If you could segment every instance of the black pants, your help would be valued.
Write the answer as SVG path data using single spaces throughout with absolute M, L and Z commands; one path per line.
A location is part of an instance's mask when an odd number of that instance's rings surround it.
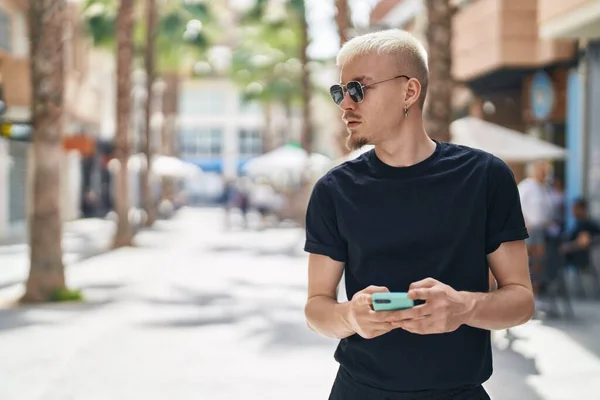
M 489 396 L 481 385 L 476 385 L 465 387 L 440 391 L 410 392 L 391 392 L 373 388 L 355 382 L 341 366 L 337 375 L 330 395 L 329 400 L 490 400 Z

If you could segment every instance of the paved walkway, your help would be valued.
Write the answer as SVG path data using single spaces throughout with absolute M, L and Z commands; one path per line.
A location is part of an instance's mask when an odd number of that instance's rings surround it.
M 103 253 L 110 250 L 116 224 L 110 220 L 93 218 L 95 219 L 81 219 L 65 223 L 63 229 L 63 259 L 66 266 L 75 265 L 83 260 Z M 0 290 L 13 287 L 21 283 L 27 278 L 29 270 L 29 247 L 27 241 L 26 232 L 22 234 L 0 241 Z
M 136 248 L 123 249 L 87 259 L 67 268 L 70 287 L 82 288 L 89 302 L 83 304 L 63 304 L 0 310 L 0 399 L 37 400 L 203 399 L 218 400 L 247 399 L 325 400 L 337 368 L 332 356 L 337 341 L 319 337 L 308 330 L 302 313 L 306 294 L 306 256 L 301 251 L 302 232 L 295 230 L 268 230 L 260 232 L 222 232 L 219 210 L 182 210 L 175 220 L 158 222 L 153 230 L 139 233 Z M 495 376 L 486 385 L 495 400 L 565 400 L 594 399 L 594 393 L 600 393 L 600 314 L 597 307 L 585 304 L 578 307 L 580 318 L 575 322 L 551 325 L 534 321 L 513 331 L 518 338 L 510 346 L 500 333 L 495 334 Z M 22 289 L 18 284 L 0 291 L 0 301 L 15 295 Z

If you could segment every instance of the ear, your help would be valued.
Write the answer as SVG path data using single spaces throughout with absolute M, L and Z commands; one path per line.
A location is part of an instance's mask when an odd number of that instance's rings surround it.
M 405 97 L 404 102 L 409 108 L 418 103 L 419 98 L 421 93 L 421 84 L 416 78 L 412 78 L 408 80 L 406 87 Z

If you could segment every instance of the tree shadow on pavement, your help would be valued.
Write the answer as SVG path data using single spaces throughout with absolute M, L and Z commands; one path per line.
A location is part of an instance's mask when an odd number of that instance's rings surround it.
M 251 288 L 259 290 L 272 288 L 275 285 L 272 283 L 261 283 L 244 279 L 239 278 L 235 278 L 230 280 L 230 281 L 233 286 L 238 286 L 246 288 Z M 284 289 L 287 291 L 297 291 L 306 292 L 307 288 L 306 285 L 296 284 L 285 284 L 277 286 Z
M 508 346 L 502 348 L 493 343 L 493 357 L 494 369 L 492 377 L 484 384 L 492 399 L 511 400 L 543 400 L 539 395 L 527 382 L 527 378 L 530 376 L 540 375 L 535 359 L 526 357 L 513 349 L 512 343 L 520 338 L 509 336 Z
M 23 283 L 23 281 L 21 280 L 14 280 L 12 281 L 4 282 L 0 283 L 0 290 L 5 289 L 9 287 Z
M 300 350 L 304 350 L 310 347 L 327 347 L 331 348 L 335 345 L 336 341 L 322 337 L 309 329 L 304 319 L 303 313 L 299 311 L 300 316 L 291 321 L 289 318 L 281 319 L 270 317 L 265 318 L 266 322 L 265 326 L 252 330 L 247 336 L 263 340 L 262 350 L 267 353 L 280 352 L 286 352 L 293 349 Z
M 0 309 L 0 332 L 33 326 L 38 326 L 59 325 L 65 322 L 72 322 L 73 316 L 66 318 L 66 314 L 72 314 L 75 316 L 79 314 L 83 315 L 93 310 L 108 305 L 114 301 L 106 299 L 107 300 L 95 301 L 71 302 L 32 304 L 15 305 L 11 308 Z
M 176 296 L 162 297 L 157 296 L 144 298 L 143 300 L 155 305 L 176 306 L 186 305 L 193 306 L 210 306 L 216 303 L 226 304 L 230 304 L 234 302 L 234 296 L 220 292 L 211 293 L 204 291 L 200 292 L 183 286 L 172 286 L 173 290 L 178 294 Z
M 167 294 L 163 297 L 147 297 L 143 299 L 154 306 L 172 307 L 175 313 L 181 312 L 181 306 L 189 306 L 184 316 L 171 316 L 171 314 L 162 314 L 161 310 L 157 310 L 157 315 L 169 315 L 165 318 L 142 321 L 140 325 L 145 328 L 202 328 L 218 325 L 231 325 L 249 339 L 259 340 L 263 352 L 280 352 L 316 346 L 323 346 L 332 348 L 335 343 L 329 339 L 323 338 L 308 329 L 304 317 L 303 306 L 287 298 L 273 299 L 257 297 L 243 298 L 221 292 L 213 293 L 181 286 L 173 286 L 174 295 Z M 235 278 L 231 283 L 231 287 L 242 287 L 259 293 L 274 284 L 255 283 Z M 303 285 L 288 285 L 290 291 L 306 290 Z M 238 293 L 233 288 L 230 293 Z M 249 321 L 250 325 L 244 323 Z
M 224 325 L 230 325 L 239 322 L 239 317 L 231 315 L 224 315 L 220 316 L 200 316 L 191 318 L 165 319 L 161 320 L 147 321 L 142 323 L 142 326 L 148 328 L 199 328 L 207 326 Z

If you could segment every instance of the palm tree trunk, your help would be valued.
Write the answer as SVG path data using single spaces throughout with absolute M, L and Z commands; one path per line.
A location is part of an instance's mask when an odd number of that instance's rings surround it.
M 264 103 L 264 117 L 263 152 L 267 152 L 275 149 L 276 144 L 276 140 L 275 136 L 273 132 L 272 123 L 272 108 L 273 106 L 271 102 L 268 101 Z
M 167 156 L 177 156 L 177 133 L 175 129 L 175 123 L 178 107 L 179 85 L 180 85 L 178 73 L 168 73 L 163 76 L 166 85 L 163 97 L 163 113 L 165 117 L 165 124 L 163 124 L 162 138 L 163 148 L 163 154 Z M 174 202 L 176 195 L 176 188 L 174 179 L 169 177 L 164 177 L 162 183 L 162 199 Z
M 348 39 L 348 33 L 351 26 L 351 22 L 348 3 L 348 0 L 335 0 L 336 12 L 335 20 L 337 27 L 340 40 L 340 45 L 343 45 Z
M 115 201 L 115 208 L 118 218 L 117 229 L 113 244 L 115 248 L 132 245 L 132 230 L 128 219 L 129 203 L 129 186 L 127 165 L 130 151 L 129 130 L 131 107 L 131 75 L 133 59 L 133 46 L 134 0 L 120 0 L 120 7 L 118 12 L 116 33 L 117 37 L 117 88 L 115 153 L 120 165 L 117 178 Z
M 351 27 L 351 23 L 348 0 L 335 0 L 336 12 L 337 10 L 335 19 L 340 40 L 340 47 L 349 40 L 348 33 Z M 339 124 L 339 132 L 337 140 L 338 148 L 343 155 L 349 154 L 351 152 L 346 145 L 346 140 L 348 133 L 340 115 Z
M 312 126 L 310 105 L 311 99 L 311 90 L 308 54 L 308 49 L 309 43 L 307 17 L 305 3 L 299 16 L 301 24 L 300 56 L 302 67 L 302 76 L 301 80 L 302 88 L 302 118 L 301 139 L 302 147 L 310 154 L 313 150 Z
M 66 288 L 62 255 L 62 228 L 60 210 L 60 162 L 62 155 L 63 115 L 63 94 L 65 83 L 65 77 L 63 53 L 63 30 L 66 20 L 66 0 L 38 0 L 30 2 L 29 15 L 31 73 L 33 93 L 32 100 L 33 144 L 33 209 L 29 219 L 30 251 L 30 271 L 22 301 L 27 302 L 37 302 L 49 300 L 58 291 Z
M 150 176 L 152 152 L 152 132 L 150 123 L 153 109 L 153 92 L 155 59 L 156 53 L 156 21 L 157 17 L 156 4 L 156 0 L 146 0 L 147 14 L 145 64 L 146 73 L 147 95 L 145 111 L 145 132 L 144 151 L 147 168 L 142 170 L 141 177 L 142 181 L 141 183 L 143 207 L 147 215 L 146 226 L 152 226 L 156 219 L 156 211 L 154 206 L 150 184 Z
M 440 141 L 450 142 L 450 135 L 449 128 L 452 116 L 452 100 L 453 82 L 451 72 L 451 45 L 452 9 L 449 0 L 426 0 L 428 23 L 426 34 L 428 43 L 429 63 L 429 75 L 428 100 L 424 118 L 426 130 L 429 136 Z

